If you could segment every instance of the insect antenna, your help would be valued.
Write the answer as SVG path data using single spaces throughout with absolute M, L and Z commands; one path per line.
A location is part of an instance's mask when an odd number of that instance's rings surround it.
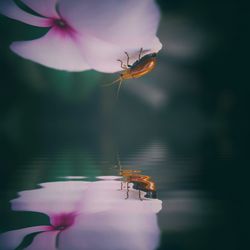
M 117 91 L 116 98 L 118 99 L 121 86 L 122 82 L 123 79 L 120 77 L 119 78 L 110 83 L 102 85 L 104 86 L 102 87 L 107 87 L 113 85 L 118 82 L 119 82 Z
M 123 79 L 119 77 L 119 78 L 110 83 L 102 85 L 104 86 L 102 87 L 107 87 L 112 85 L 122 80 Z
M 118 99 L 121 86 L 122 82 L 122 78 L 121 77 L 118 87 L 116 97 Z

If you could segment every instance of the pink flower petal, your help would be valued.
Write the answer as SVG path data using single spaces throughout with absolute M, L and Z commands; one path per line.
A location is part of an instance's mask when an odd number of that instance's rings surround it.
M 33 10 L 39 14 L 43 15 L 42 16 L 58 18 L 59 17 L 57 12 L 56 11 L 56 6 L 57 0 L 21 0 L 21 1 Z
M 22 241 L 26 235 L 28 235 L 32 233 L 45 231 L 50 230 L 51 227 L 49 226 L 37 226 L 33 227 L 30 227 L 16 230 L 10 231 L 0 234 L 0 245 L 1 249 L 8 250 L 12 250 L 16 248 Z
M 136 48 L 140 49 L 146 41 L 150 41 L 156 34 L 160 15 L 159 10 L 154 0 L 142 0 L 144 1 L 126 0 L 121 1 L 113 0 L 108 0 L 104 1 L 96 0 L 88 1 L 74 0 L 70 1 L 66 0 L 61 0 L 59 3 L 59 9 L 61 14 L 76 30 L 80 31 L 84 34 L 95 36 L 95 37 L 110 43 L 118 44 L 122 47 Z
M 36 62 L 46 66 L 51 67 L 56 69 L 72 71 L 80 71 L 90 69 L 90 68 L 83 58 L 79 49 L 77 42 L 75 38 L 69 34 L 63 32 L 56 27 L 55 27 L 50 29 L 50 30 L 47 34 L 40 38 L 35 40 L 27 41 L 16 42 L 12 43 L 11 47 L 12 51 L 13 51 L 22 57 Z
M 140 45 L 141 46 L 134 49 L 129 48 L 125 46 L 123 47 L 117 46 L 111 43 L 106 42 L 100 39 L 90 36 L 85 35 L 85 36 L 81 43 L 82 47 L 82 52 L 91 68 L 92 68 L 98 71 L 111 73 L 123 70 L 121 67 L 121 63 L 116 60 L 121 59 L 126 65 L 127 58 L 124 51 L 128 52 L 130 59 L 129 63 L 132 64 L 138 59 L 140 48 L 143 48 L 146 54 L 154 52 L 158 52 L 162 46 L 158 38 L 155 38 L 149 42 L 145 42 Z
M 28 190 L 24 191 L 18 193 L 19 197 L 11 201 L 12 210 L 23 211 L 31 211 L 44 213 L 50 216 L 66 213 L 70 213 L 81 210 L 81 203 L 84 196 L 84 192 L 88 186 L 88 182 L 72 181 L 66 182 L 57 182 L 45 183 L 41 184 L 42 188 L 32 190 Z
M 127 200 L 127 192 L 126 188 L 121 189 L 121 181 L 101 180 L 100 181 L 94 182 L 92 184 L 87 192 L 84 199 L 85 205 L 85 209 L 92 212 L 110 210 L 118 212 L 122 214 L 127 213 L 134 213 L 136 212 L 142 214 L 158 213 L 162 207 L 162 201 L 158 199 L 146 199 L 142 202 L 139 198 L 139 190 L 135 190 L 130 183 L 129 196 Z M 144 197 L 145 192 L 141 192 L 141 197 Z
M 64 230 L 70 227 L 74 224 L 77 213 L 72 212 L 70 213 L 65 213 L 57 214 L 53 216 L 50 217 L 50 221 L 51 225 L 53 225 L 54 228 L 60 228 L 57 230 Z
M 85 181 L 58 181 L 54 182 L 47 182 L 39 184 L 39 186 L 41 186 L 47 189 L 53 190 L 53 192 L 58 191 L 68 192 L 77 191 L 81 191 L 86 190 L 88 186 L 91 182 Z
M 121 176 L 98 176 L 95 178 L 102 180 L 115 180 L 120 179 L 123 177 Z
M 47 27 L 51 26 L 51 24 L 48 20 L 48 19 L 32 15 L 26 12 L 21 9 L 11 0 L 1 0 L 0 3 L 0 13 L 12 19 L 18 20 L 31 25 L 41 27 Z
M 59 241 L 59 249 L 64 250 L 75 249 L 73 250 L 88 249 L 96 249 L 100 250 L 115 249 L 132 250 L 130 249 L 143 250 L 155 250 L 159 242 L 159 229 L 157 223 L 157 218 L 155 214 L 141 214 L 134 211 L 136 213 L 126 213 L 103 212 L 94 214 L 82 215 L 78 216 L 74 225 L 61 233 Z
M 58 249 L 56 246 L 56 242 L 59 231 L 49 231 L 51 232 L 47 232 L 41 233 L 36 236 L 35 237 L 33 241 L 25 250 L 54 250 Z

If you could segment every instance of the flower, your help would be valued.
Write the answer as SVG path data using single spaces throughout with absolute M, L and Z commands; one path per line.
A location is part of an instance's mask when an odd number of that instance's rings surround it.
M 159 229 L 157 223 L 156 213 L 161 209 L 161 201 L 156 199 L 141 201 L 137 198 L 133 198 L 133 192 L 138 194 L 138 190 L 130 189 L 131 195 L 130 199 L 126 200 L 125 197 L 126 190 L 119 190 L 121 181 L 104 179 L 92 182 L 80 181 L 71 181 L 53 182 L 40 184 L 41 188 L 32 190 L 23 191 L 19 193 L 19 197 L 11 201 L 12 209 L 18 211 L 27 211 L 40 212 L 48 215 L 50 219 L 50 225 L 44 225 L 25 228 L 6 232 L 0 235 L 0 246 L 7 250 L 14 249 L 19 246 L 22 242 L 25 236 L 36 233 L 30 245 L 24 249 L 33 250 L 42 250 L 46 249 L 51 250 L 57 249 L 61 250 L 94 249 L 128 249 L 151 250 L 157 247 L 159 240 Z
M 32 14 L 21 8 L 12 0 L 1 0 L 0 7 L 0 12 L 4 15 L 31 25 L 41 27 L 48 27 L 49 31 L 42 37 L 31 41 L 22 41 L 11 43 L 11 50 L 23 57 L 52 68 L 70 71 L 81 71 L 91 69 L 103 72 L 116 72 L 121 70 L 120 64 L 116 59 L 126 60 L 124 51 L 129 52 L 131 59 L 131 63 L 137 59 L 140 48 L 144 48 L 144 53 L 158 52 L 162 46 L 156 35 L 160 14 L 157 6 L 153 0 L 104 0 L 106 1 L 95 0 L 20 0 L 30 9 L 38 15 Z

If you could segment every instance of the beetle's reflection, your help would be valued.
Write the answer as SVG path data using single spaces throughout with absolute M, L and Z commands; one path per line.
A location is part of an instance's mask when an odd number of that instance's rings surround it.
M 15 249 L 43 250 L 58 249 L 69 250 L 88 249 L 92 250 L 113 249 L 135 249 L 148 250 L 157 248 L 159 241 L 159 231 L 156 214 L 161 210 L 161 201 L 157 199 L 151 199 L 151 192 L 155 192 L 153 182 L 146 178 L 137 173 L 124 170 L 122 176 L 108 177 L 99 177 L 97 181 L 90 182 L 86 181 L 69 181 L 53 182 L 40 184 L 41 188 L 20 192 L 19 197 L 11 201 L 12 209 L 18 211 L 27 211 L 40 212 L 49 216 L 50 221 L 50 225 L 44 225 L 20 229 L 7 232 L 0 235 L 0 245 L 4 250 Z M 129 189 L 121 189 L 121 177 L 124 177 Z M 31 235 L 28 247 L 24 243 L 24 237 Z M 138 191 L 139 189 L 140 195 L 138 200 Z M 139 201 L 143 198 L 143 202 Z
M 150 179 L 152 178 L 151 177 L 146 175 L 141 174 L 141 171 L 139 170 L 132 170 L 128 169 L 126 170 L 122 170 L 120 171 L 120 175 L 124 178 L 125 188 L 126 186 L 127 194 L 126 199 L 130 198 L 129 197 L 130 185 L 128 184 L 132 184 L 133 185 L 132 188 L 138 190 L 139 198 L 141 200 L 143 200 L 141 192 L 145 192 L 144 198 L 148 198 L 155 199 L 156 197 L 156 186 L 154 181 Z M 124 186 L 123 182 L 121 182 L 121 190 L 122 190 Z

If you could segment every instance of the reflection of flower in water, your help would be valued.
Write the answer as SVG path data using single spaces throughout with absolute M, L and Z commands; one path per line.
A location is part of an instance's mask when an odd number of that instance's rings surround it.
M 53 68 L 72 71 L 80 71 L 89 69 L 93 69 L 104 72 L 115 72 L 121 70 L 120 63 L 116 60 L 125 58 L 124 51 L 128 51 L 130 55 L 138 57 L 138 52 L 142 46 L 145 50 L 157 52 L 161 49 L 161 44 L 156 36 L 157 27 L 159 22 L 159 11 L 154 0 L 145 0 L 141 1 L 129 0 L 118 1 L 110 0 L 101 1 L 97 0 L 38 0 L 34 1 L 28 0 L 20 0 L 27 6 L 34 11 L 39 14 L 39 17 L 19 8 L 12 0 L 1 0 L 0 5 L 0 13 L 12 18 L 34 26 L 51 28 L 47 34 L 37 40 L 16 42 L 11 45 L 11 48 L 14 52 L 23 57 Z
M 51 225 L 38 226 L 20 229 L 3 233 L 0 237 L 0 244 L 5 250 L 14 249 L 22 242 L 24 237 L 33 233 L 37 233 L 32 242 L 27 249 L 33 250 L 58 249 L 72 250 L 78 249 L 154 249 L 157 247 L 159 239 L 159 231 L 157 223 L 156 213 L 161 209 L 161 200 L 151 200 L 139 201 L 137 190 L 131 189 L 130 200 L 125 200 L 125 190 L 119 190 L 120 186 L 120 181 L 114 180 L 100 180 L 93 182 L 74 181 L 43 183 L 40 189 L 25 191 L 19 193 L 20 197 L 11 201 L 13 210 L 24 211 L 34 211 L 44 213 L 49 216 Z

